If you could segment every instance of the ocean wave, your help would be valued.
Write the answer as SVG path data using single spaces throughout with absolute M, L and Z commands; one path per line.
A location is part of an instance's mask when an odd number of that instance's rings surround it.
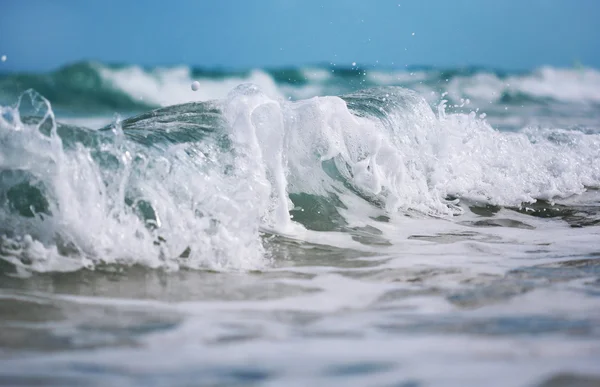
M 470 75 L 457 75 L 448 80 L 447 90 L 450 94 L 463 98 L 467 97 L 497 102 L 504 98 L 504 102 L 511 102 L 513 96 L 523 96 L 524 98 L 517 99 L 514 103 L 558 101 L 572 103 L 600 103 L 600 92 L 598 88 L 600 84 L 600 72 L 592 69 L 584 69 L 572 70 L 544 67 L 530 73 L 524 74 L 499 76 L 493 73 L 482 72 Z
M 55 109 L 72 113 L 89 113 L 140 112 L 152 108 L 193 101 L 203 101 L 225 98 L 228 92 L 240 83 L 252 83 L 260 86 L 270 98 L 299 100 L 321 95 L 338 95 L 376 86 L 400 86 L 417 90 L 434 106 L 443 98 L 449 99 L 453 104 L 460 105 L 467 99 L 474 110 L 478 108 L 494 113 L 494 107 L 534 105 L 546 106 L 550 103 L 576 104 L 590 106 L 597 113 L 600 103 L 600 71 L 588 68 L 565 69 L 545 67 L 529 72 L 510 72 L 480 68 L 439 69 L 423 67 L 408 68 L 401 70 L 354 66 L 320 66 L 242 71 L 215 70 L 192 68 L 186 66 L 147 68 L 130 65 L 109 65 L 96 62 L 80 62 L 43 74 L 0 74 L 0 103 L 11 104 L 25 90 L 33 88 L 51 100 Z M 192 80 L 198 80 L 201 86 L 197 92 L 190 90 Z
M 123 112 L 127 113 L 144 111 L 152 108 L 193 101 L 202 101 L 225 98 L 230 90 L 241 83 L 250 82 L 258 85 L 269 95 L 274 98 L 283 98 L 272 76 L 260 70 L 245 72 L 224 72 L 193 69 L 185 66 L 149 69 L 130 65 L 111 66 L 95 62 L 83 62 L 66 66 L 47 74 L 5 74 L 0 77 L 0 104 L 12 104 L 25 90 L 34 89 L 52 101 L 54 108 L 69 113 L 106 113 Z M 191 90 L 190 85 L 196 78 L 200 83 L 200 89 L 196 92 Z
M 271 97 L 257 86 L 247 84 L 237 87 L 224 99 L 208 102 L 194 102 L 161 108 L 112 124 L 98 131 L 57 123 L 49 102 L 34 91 L 27 92 L 16 107 L 2 107 L 0 118 L 0 257 L 25 270 L 67 270 L 107 263 L 137 264 L 170 268 L 255 269 L 269 264 L 269 254 L 261 235 L 276 233 L 302 239 L 303 231 L 352 233 L 357 223 L 368 226 L 375 217 L 402 215 L 451 219 L 464 213 L 464 203 L 514 207 L 583 193 L 588 187 L 600 187 L 600 135 L 573 130 L 529 129 L 518 132 L 499 132 L 475 114 L 446 113 L 443 103 L 436 113 L 419 93 L 398 87 L 381 87 L 334 97 L 319 97 L 297 101 L 287 101 Z
M 136 66 L 130 66 L 118 69 L 99 66 L 98 70 L 101 77 L 112 88 L 118 90 L 134 99 L 144 101 L 152 106 L 165 106 L 193 101 L 204 101 L 225 98 L 231 89 L 242 83 L 248 82 L 258 85 L 272 98 L 278 98 L 282 97 L 272 77 L 260 70 L 254 70 L 242 76 L 236 74 L 215 78 L 198 77 L 200 85 L 198 92 L 191 90 L 190 86 L 194 79 L 190 68 L 184 66 L 175 68 L 159 68 L 148 71 Z

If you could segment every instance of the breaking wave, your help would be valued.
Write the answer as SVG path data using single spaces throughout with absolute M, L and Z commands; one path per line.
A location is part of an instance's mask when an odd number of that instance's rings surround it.
M 600 135 L 583 131 L 555 129 L 528 129 L 516 132 L 498 132 L 473 112 L 468 114 L 446 112 L 444 103 L 435 112 L 419 93 L 399 87 L 381 87 L 335 96 L 289 101 L 274 96 L 267 80 L 267 90 L 247 83 L 236 88 L 222 99 L 205 102 L 191 102 L 150 111 L 97 130 L 57 123 L 50 102 L 32 90 L 25 93 L 17 105 L 0 108 L 0 257 L 28 271 L 71 270 L 103 264 L 135 264 L 169 268 L 256 269 L 270 263 L 267 235 L 276 234 L 302 239 L 306 232 L 350 232 L 357 218 L 366 226 L 376 217 L 401 215 L 447 219 L 461 218 L 464 203 L 516 207 L 539 200 L 548 200 L 580 194 L 590 187 L 600 187 Z
M 65 109 L 71 112 L 139 112 L 152 108 L 193 101 L 202 101 L 225 98 L 230 90 L 241 83 L 252 83 L 260 86 L 264 93 L 274 99 L 283 98 L 297 100 L 322 95 L 339 95 L 370 87 L 385 86 L 403 86 L 419 91 L 428 101 L 437 104 L 443 94 L 454 104 L 459 105 L 468 99 L 478 107 L 488 107 L 489 103 L 510 106 L 556 102 L 571 104 L 578 103 L 593 105 L 597 108 L 600 103 L 600 72 L 594 69 L 586 68 L 565 69 L 545 67 L 529 72 L 510 72 L 481 68 L 438 69 L 418 67 L 401 70 L 384 70 L 376 68 L 347 67 L 336 65 L 244 71 L 234 71 L 195 69 L 187 66 L 147 68 L 129 65 L 108 65 L 96 62 L 81 62 L 63 67 L 53 72 L 42 74 L 0 74 L 0 102 L 4 104 L 13 103 L 23 91 L 34 88 L 51 101 L 55 109 Z M 189 85 L 194 80 L 201 82 L 199 92 L 191 92 Z

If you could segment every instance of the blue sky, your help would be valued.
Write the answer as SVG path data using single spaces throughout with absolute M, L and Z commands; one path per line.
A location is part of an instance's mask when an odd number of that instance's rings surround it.
M 213 67 L 239 68 L 295 65 L 326 62 L 401 67 L 405 65 L 422 64 L 442 67 L 480 65 L 509 69 L 527 69 L 543 65 L 570 66 L 577 61 L 592 67 L 600 67 L 600 0 L 268 0 L 0 0 L 0 55 L 7 55 L 7 61 L 0 64 L 0 71 L 37 71 L 55 68 L 66 63 L 87 59 L 109 62 L 160 65 L 186 64 Z

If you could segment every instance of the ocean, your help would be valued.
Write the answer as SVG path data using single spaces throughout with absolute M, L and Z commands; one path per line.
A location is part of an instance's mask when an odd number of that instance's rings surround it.
M 0 82 L 0 384 L 12 386 L 280 386 L 599 386 L 600 378 L 600 71 L 589 68 L 540 68 L 520 72 L 474 67 L 444 69 L 428 67 L 388 68 L 334 63 L 304 67 L 232 71 L 176 67 L 149 68 L 83 61 L 46 73 L 3 73 Z M 191 91 L 191 81 L 199 81 L 199 91 Z

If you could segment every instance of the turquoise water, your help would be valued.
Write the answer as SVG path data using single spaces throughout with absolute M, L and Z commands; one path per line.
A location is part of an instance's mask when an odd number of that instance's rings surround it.
M 600 214 L 600 75 L 596 70 L 543 68 L 518 74 L 479 68 L 444 70 L 424 68 L 392 70 L 329 66 L 230 73 L 185 68 L 153 69 L 82 62 L 47 74 L 4 74 L 0 79 L 0 322 L 0 383 L 7 385 L 309 385 L 438 386 L 453 385 L 554 386 L 600 384 L 600 267 L 598 242 Z M 192 79 L 201 82 L 199 92 L 189 90 Z

